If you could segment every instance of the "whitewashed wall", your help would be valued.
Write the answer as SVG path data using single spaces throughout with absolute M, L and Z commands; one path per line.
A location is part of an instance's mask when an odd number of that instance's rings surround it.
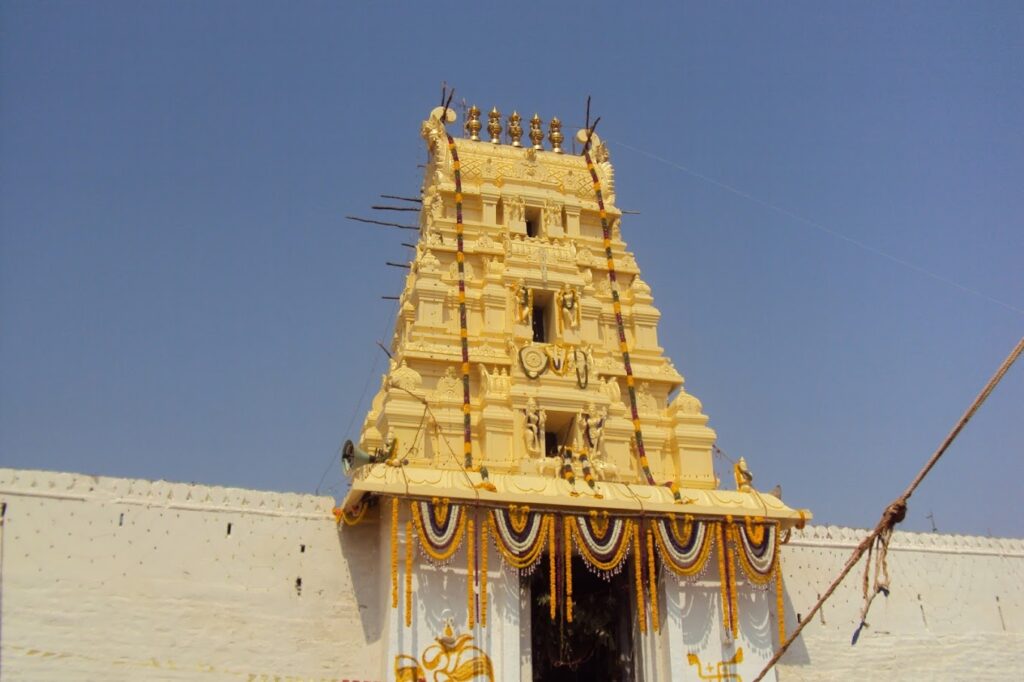
M 336 531 L 330 498 L 47 472 L 0 469 L 0 503 L 4 503 L 0 563 L 0 680 L 173 680 L 198 679 L 382 681 L 391 677 L 386 645 L 391 628 L 400 637 L 390 603 L 389 557 L 377 550 L 386 530 L 376 523 Z M 848 644 L 860 610 L 859 575 L 841 588 L 779 668 L 779 680 L 870 679 L 1001 679 L 1021 677 L 1024 670 L 1024 542 L 898 532 L 890 558 L 893 592 L 889 600 L 877 599 L 858 646 Z M 796 534 L 784 553 L 789 624 L 810 607 L 841 566 L 864 531 L 816 526 Z M 407 653 L 419 649 L 437 624 L 427 619 L 427 592 L 451 605 L 458 625 L 465 625 L 464 592 L 427 589 L 430 575 L 423 572 L 424 598 L 417 598 L 417 640 Z M 487 645 L 528 656 L 509 631 L 488 627 Z M 493 617 L 511 601 L 515 589 L 504 581 L 492 554 L 492 585 L 509 599 L 492 599 Z M 651 645 L 650 657 L 675 658 L 680 646 Z M 695 678 L 682 659 L 676 663 L 684 679 Z M 708 610 L 717 610 L 716 590 L 708 589 Z M 763 610 L 775 611 L 770 592 Z M 499 670 L 499 681 L 513 673 Z
M 875 598 L 867 619 L 870 627 L 862 632 L 856 647 L 850 643 L 862 609 L 863 561 L 832 596 L 784 658 L 779 671 L 779 680 L 983 680 L 1024 679 L 1024 541 L 897 531 L 891 544 L 888 563 L 891 580 L 891 596 Z M 818 526 L 794 532 L 792 541 L 783 551 L 787 615 L 791 629 L 797 616 L 806 613 L 830 584 L 867 531 L 845 528 Z

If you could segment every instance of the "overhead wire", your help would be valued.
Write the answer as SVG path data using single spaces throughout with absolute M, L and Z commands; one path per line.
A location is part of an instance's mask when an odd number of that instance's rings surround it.
M 614 141 L 615 145 L 647 157 L 669 166 L 696 178 L 814 229 L 851 244 L 861 249 L 913 270 L 927 277 L 988 301 L 1019 314 L 1024 315 L 1024 309 L 927 269 L 912 262 L 852 237 L 819 222 L 807 218 L 793 211 L 755 196 L 745 191 L 687 167 L 677 162 L 620 141 Z

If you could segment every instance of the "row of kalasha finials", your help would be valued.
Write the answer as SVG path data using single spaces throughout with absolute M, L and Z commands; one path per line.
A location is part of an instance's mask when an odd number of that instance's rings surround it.
M 479 134 L 482 128 L 481 110 L 474 104 L 468 109 L 465 127 L 471 140 L 480 141 Z M 563 153 L 562 144 L 564 140 L 564 136 L 561 130 L 563 123 L 555 116 L 549 123 L 548 139 L 554 153 Z M 508 118 L 508 133 L 513 147 L 522 147 L 521 140 L 523 134 L 522 117 L 515 110 Z M 529 121 L 530 127 L 529 138 L 532 143 L 532 148 L 536 150 L 543 150 L 544 133 L 542 127 L 542 120 L 536 112 Z M 499 144 L 502 131 L 501 115 L 497 108 L 493 108 L 488 115 L 487 131 L 490 135 L 490 143 Z

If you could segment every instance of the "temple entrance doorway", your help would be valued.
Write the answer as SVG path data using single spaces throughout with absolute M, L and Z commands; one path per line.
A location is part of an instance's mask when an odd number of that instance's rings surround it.
M 531 615 L 531 645 L 533 682 L 579 682 L 595 680 L 610 682 L 631 682 L 636 679 L 634 658 L 632 593 L 628 567 L 608 581 L 592 573 L 578 556 L 573 562 L 573 623 L 567 622 L 564 605 L 564 566 L 559 566 L 557 614 L 553 621 L 550 616 L 550 583 L 549 560 L 546 556 L 531 576 L 523 579 L 529 584 L 532 598 Z

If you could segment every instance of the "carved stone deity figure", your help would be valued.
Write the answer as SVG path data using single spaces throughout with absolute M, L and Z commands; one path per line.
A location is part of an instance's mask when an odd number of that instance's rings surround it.
M 556 228 L 562 228 L 562 206 L 546 200 L 543 208 L 544 224 L 547 229 Z
M 546 413 L 544 409 L 539 409 L 534 398 L 528 398 L 527 406 L 524 411 L 526 431 L 525 435 L 527 450 L 531 455 L 536 456 L 542 454 L 542 450 L 546 425 Z
M 511 379 L 506 369 L 499 367 L 490 373 L 482 363 L 478 367 L 484 394 L 490 396 L 507 396 L 511 387 Z
M 556 295 L 559 309 L 559 333 L 565 328 L 578 328 L 581 319 L 580 304 L 580 297 L 578 291 L 567 283 L 566 283 Z
M 523 280 L 519 279 L 510 285 L 514 303 L 514 315 L 517 322 L 523 322 L 530 323 L 532 318 L 533 300 L 533 294 L 531 289 L 524 284 Z
M 592 458 L 600 458 L 600 446 L 603 440 L 604 428 L 607 417 L 607 410 L 603 408 L 599 411 L 593 402 L 588 402 L 586 408 L 578 413 L 576 421 L 577 437 L 577 447 L 580 451 L 591 453 Z
M 519 196 L 510 196 L 503 199 L 503 206 L 506 219 L 510 222 L 520 222 L 524 220 L 525 212 L 525 202 L 523 198 Z

